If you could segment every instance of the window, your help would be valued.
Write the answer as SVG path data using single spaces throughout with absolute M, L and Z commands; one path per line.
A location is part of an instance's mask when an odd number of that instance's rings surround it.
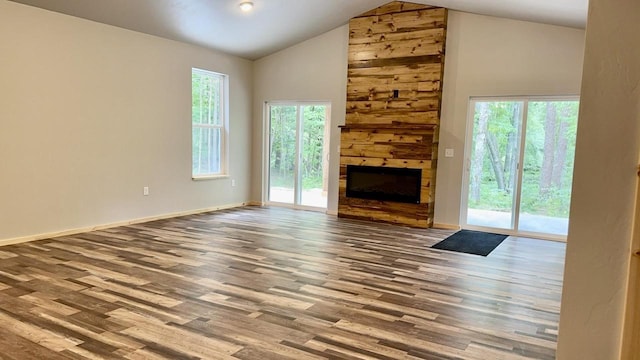
M 331 105 L 328 103 L 311 101 L 307 102 L 270 102 L 266 104 L 267 123 L 266 142 L 269 147 L 265 151 L 265 168 L 268 172 L 265 185 L 269 202 L 292 205 L 296 207 L 326 208 L 327 204 L 329 152 L 329 138 Z
M 226 171 L 226 152 L 227 114 L 226 110 L 227 98 L 227 76 L 225 75 L 198 69 L 192 69 L 192 178 L 204 178 L 225 175 Z
M 504 229 L 510 234 L 534 234 L 538 237 L 553 239 L 564 239 L 568 231 L 579 101 L 577 97 L 557 97 L 546 97 L 472 98 L 470 104 L 466 154 L 467 168 L 465 176 L 467 194 L 463 199 L 462 222 L 465 227 L 483 229 Z

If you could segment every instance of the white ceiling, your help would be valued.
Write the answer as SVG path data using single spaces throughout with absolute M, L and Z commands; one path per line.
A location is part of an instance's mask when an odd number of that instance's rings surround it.
M 257 59 L 345 24 L 353 17 L 391 1 L 387 0 L 253 0 L 255 7 L 250 13 L 242 13 L 238 6 L 242 0 L 29 0 L 12 0 L 17 2 L 132 30 L 215 49 L 249 59 Z M 585 28 L 588 0 L 413 0 L 410 2 L 441 6 L 456 10 L 481 14 L 581 28 Z

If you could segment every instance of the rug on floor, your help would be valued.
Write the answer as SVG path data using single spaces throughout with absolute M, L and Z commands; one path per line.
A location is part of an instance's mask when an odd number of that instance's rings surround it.
M 484 256 L 488 255 L 509 236 L 506 235 L 469 230 L 461 230 L 432 246 L 435 249 L 446 250 Z

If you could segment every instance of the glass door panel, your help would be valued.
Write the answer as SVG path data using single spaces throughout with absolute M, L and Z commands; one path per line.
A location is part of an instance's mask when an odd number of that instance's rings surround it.
M 476 105 L 474 111 L 471 156 L 469 160 L 469 182 L 466 223 L 470 225 L 504 229 L 513 229 L 515 225 L 514 217 L 518 179 L 518 172 L 517 165 L 519 161 L 520 147 L 520 136 L 524 103 L 520 101 L 480 101 L 471 103 Z
M 530 101 L 528 105 L 525 148 L 518 227 L 520 231 L 562 235 L 566 236 L 568 232 L 569 214 L 579 101 Z
M 268 201 L 293 205 L 327 209 L 327 193 L 330 129 L 329 125 L 330 104 L 322 103 L 289 103 L 287 104 L 271 104 L 267 106 L 269 118 Z
M 270 112 L 269 155 L 269 192 L 268 197 L 269 201 L 290 204 L 294 204 L 295 200 L 295 192 L 297 152 L 297 106 L 284 106 L 274 105 L 269 107 Z
M 579 103 L 577 99 L 561 99 L 521 98 L 523 99 L 474 100 L 470 102 L 471 115 L 467 153 L 466 194 L 466 205 L 463 209 L 463 226 L 492 229 L 504 229 L 510 234 L 537 234 L 556 239 L 567 235 L 568 230 L 571 190 Z
M 301 106 L 302 118 L 302 131 L 300 141 L 300 182 L 301 186 L 300 199 L 300 204 L 306 206 L 327 208 L 328 164 L 328 153 L 329 149 L 328 145 L 329 135 L 327 132 L 326 120 L 328 116 L 329 107 L 325 105 L 313 105 L 309 106 Z

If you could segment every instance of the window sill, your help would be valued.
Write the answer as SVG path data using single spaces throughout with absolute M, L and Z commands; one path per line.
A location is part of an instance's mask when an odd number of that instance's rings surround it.
M 212 180 L 219 179 L 223 179 L 230 178 L 230 176 L 225 174 L 220 174 L 222 175 L 211 175 L 195 176 L 197 177 L 192 176 L 192 180 L 195 181 Z

